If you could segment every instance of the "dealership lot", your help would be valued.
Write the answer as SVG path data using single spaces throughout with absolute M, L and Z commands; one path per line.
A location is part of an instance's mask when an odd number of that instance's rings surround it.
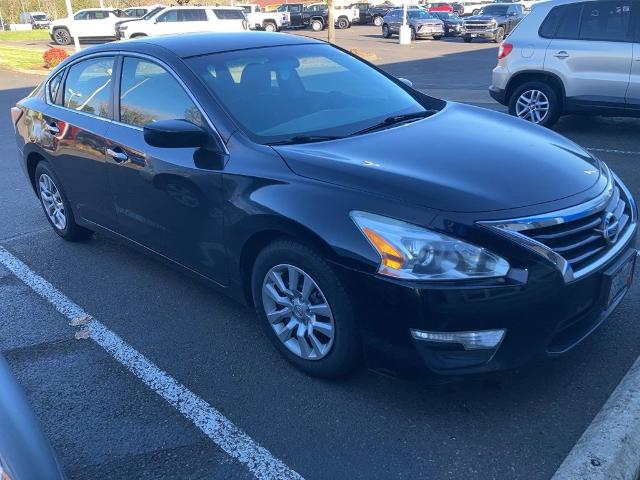
M 0 233 L 0 246 L 157 366 L 237 426 L 289 468 L 306 478 L 549 478 L 639 353 L 637 285 L 600 331 L 566 358 L 513 372 L 437 386 L 389 378 L 368 372 L 333 383 L 308 378 L 283 362 L 257 327 L 254 314 L 164 265 L 101 237 L 79 244 L 64 243 L 52 233 L 15 160 L 13 134 L 7 114 L 0 119 L 0 199 L 4 205 Z M 0 265 L 0 349 L 10 363 L 71 478 L 176 478 L 248 478 L 251 471 L 228 455 L 190 421 L 99 346 L 82 336 L 83 325 L 75 326 L 49 303 Z M 440 97 L 502 110 L 486 93 L 497 52 L 494 43 L 463 44 L 459 39 L 420 41 L 402 49 L 395 40 L 383 40 L 374 27 L 355 27 L 338 33 L 338 43 L 345 48 L 361 50 L 386 71 L 413 81 L 416 87 Z M 601 157 L 619 174 L 637 197 L 640 192 L 638 120 L 566 117 L 555 128 Z M 0 111 L 6 112 L 38 79 L 2 71 L 0 75 Z M 465 131 L 461 129 L 458 140 L 465 142 Z

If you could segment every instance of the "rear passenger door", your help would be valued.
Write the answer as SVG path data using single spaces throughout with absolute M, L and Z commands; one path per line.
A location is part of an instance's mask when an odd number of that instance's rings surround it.
M 554 8 L 545 22 L 557 21 L 556 28 L 546 52 L 544 69 L 556 74 L 564 81 L 568 109 L 577 109 L 593 107 L 606 107 L 617 108 L 624 107 L 627 90 L 629 83 L 632 58 L 631 25 L 632 9 L 637 4 L 632 0 L 619 0 L 570 4 Z M 543 25 L 542 32 L 555 29 L 547 29 Z
M 143 126 L 158 120 L 181 119 L 201 126 L 210 132 L 213 141 L 219 138 L 206 122 L 200 109 L 182 85 L 167 67 L 146 58 L 126 56 L 122 62 L 115 120 L 107 133 L 107 158 L 109 179 L 113 189 L 120 233 L 138 243 L 220 283 L 226 283 L 226 268 L 222 238 L 222 176 L 220 171 L 212 170 L 207 161 L 212 153 L 205 149 L 152 147 L 144 141 Z
M 115 60 L 113 56 L 91 58 L 77 62 L 66 68 L 63 74 L 54 77 L 48 84 L 49 102 L 53 105 L 43 114 L 44 128 L 48 134 L 42 137 L 49 139 L 41 145 L 47 152 L 55 172 L 59 176 L 76 216 L 91 222 L 111 229 L 115 228 L 117 224 L 107 177 L 105 151 L 105 135 L 109 125 L 112 113 L 113 75 Z

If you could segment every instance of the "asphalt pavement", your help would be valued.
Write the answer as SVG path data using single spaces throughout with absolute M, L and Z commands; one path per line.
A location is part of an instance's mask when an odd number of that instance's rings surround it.
M 454 479 L 549 479 L 640 353 L 638 280 L 620 307 L 596 333 L 568 356 L 515 371 L 438 386 L 392 378 L 365 371 L 345 380 L 329 382 L 307 377 L 286 364 L 263 335 L 253 313 L 157 261 L 100 236 L 79 244 L 65 243 L 50 230 L 36 198 L 18 167 L 8 109 L 40 79 L 0 70 L 0 134 L 0 246 L 159 368 L 226 418 L 291 469 L 307 479 L 447 478 Z M 96 343 L 82 337 L 66 317 L 0 264 L 0 348 L 25 392 L 70 479 L 137 478 L 251 478 L 251 470 L 228 454 L 189 419 Z M 395 75 L 411 79 L 417 87 L 440 96 L 501 110 L 485 93 L 496 56 L 496 45 L 486 43 L 463 45 L 460 40 L 417 42 L 404 51 L 395 41 L 380 39 L 373 27 L 355 27 L 337 37 L 345 47 L 377 53 L 377 64 Z M 555 128 L 607 161 L 638 197 L 640 193 L 640 120 L 570 117 L 562 119 Z M 461 125 L 460 142 L 465 142 L 465 129 Z

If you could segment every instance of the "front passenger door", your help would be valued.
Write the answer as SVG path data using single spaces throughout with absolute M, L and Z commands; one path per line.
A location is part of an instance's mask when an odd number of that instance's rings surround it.
M 214 154 L 207 150 L 190 148 L 153 148 L 144 141 L 143 127 L 153 121 L 180 119 L 194 123 L 209 131 L 214 142 L 217 137 L 205 121 L 200 110 L 179 82 L 165 67 L 146 59 L 131 57 L 123 57 L 119 88 L 119 108 L 116 114 L 116 120 L 107 133 L 107 157 L 109 177 L 113 189 L 121 234 L 150 249 L 220 283 L 226 283 L 227 274 L 222 237 L 222 173 L 211 169 L 201 160 Z

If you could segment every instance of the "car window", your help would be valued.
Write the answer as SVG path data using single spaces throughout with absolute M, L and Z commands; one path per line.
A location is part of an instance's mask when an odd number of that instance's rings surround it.
M 579 37 L 583 40 L 616 41 L 623 41 L 628 39 L 629 26 L 631 15 L 631 1 L 615 1 L 611 2 L 607 2 L 585 3 L 582 11 Z
M 178 22 L 178 11 L 174 9 L 175 10 L 170 10 L 160 15 L 157 20 L 159 22 Z
M 241 10 L 229 9 L 213 9 L 214 13 L 218 19 L 233 20 L 244 20 L 244 15 Z
M 87 19 L 92 20 L 101 20 L 107 18 L 109 14 L 109 12 L 105 11 L 89 11 L 88 14 Z
M 180 11 L 179 12 L 179 20 L 184 22 L 201 21 L 207 21 L 207 17 L 205 9 L 185 9 Z
M 112 77 L 114 62 L 114 57 L 100 57 L 79 62 L 70 67 L 65 83 L 64 96 L 64 106 L 76 110 L 88 113 L 105 118 L 109 118 L 112 92 Z
M 555 36 L 556 38 L 571 39 L 578 39 L 580 16 L 583 6 L 580 4 L 571 4 L 560 8 L 562 9 L 562 14 L 559 20 Z
M 299 13 L 301 10 L 300 6 L 298 5 L 292 5 L 289 11 L 292 13 Z
M 55 104 L 60 102 L 57 101 L 57 96 L 64 72 L 60 72 L 55 76 L 48 82 L 48 86 L 49 102 Z
M 125 57 L 122 68 L 120 94 L 120 122 L 130 125 L 141 127 L 157 120 L 184 119 L 201 126 L 203 121 L 199 110 L 176 79 L 164 68 L 152 62 L 137 58 Z
M 74 17 L 75 20 L 86 20 L 87 18 L 87 14 L 90 12 L 84 11 L 80 11 L 82 12 L 78 12 Z

